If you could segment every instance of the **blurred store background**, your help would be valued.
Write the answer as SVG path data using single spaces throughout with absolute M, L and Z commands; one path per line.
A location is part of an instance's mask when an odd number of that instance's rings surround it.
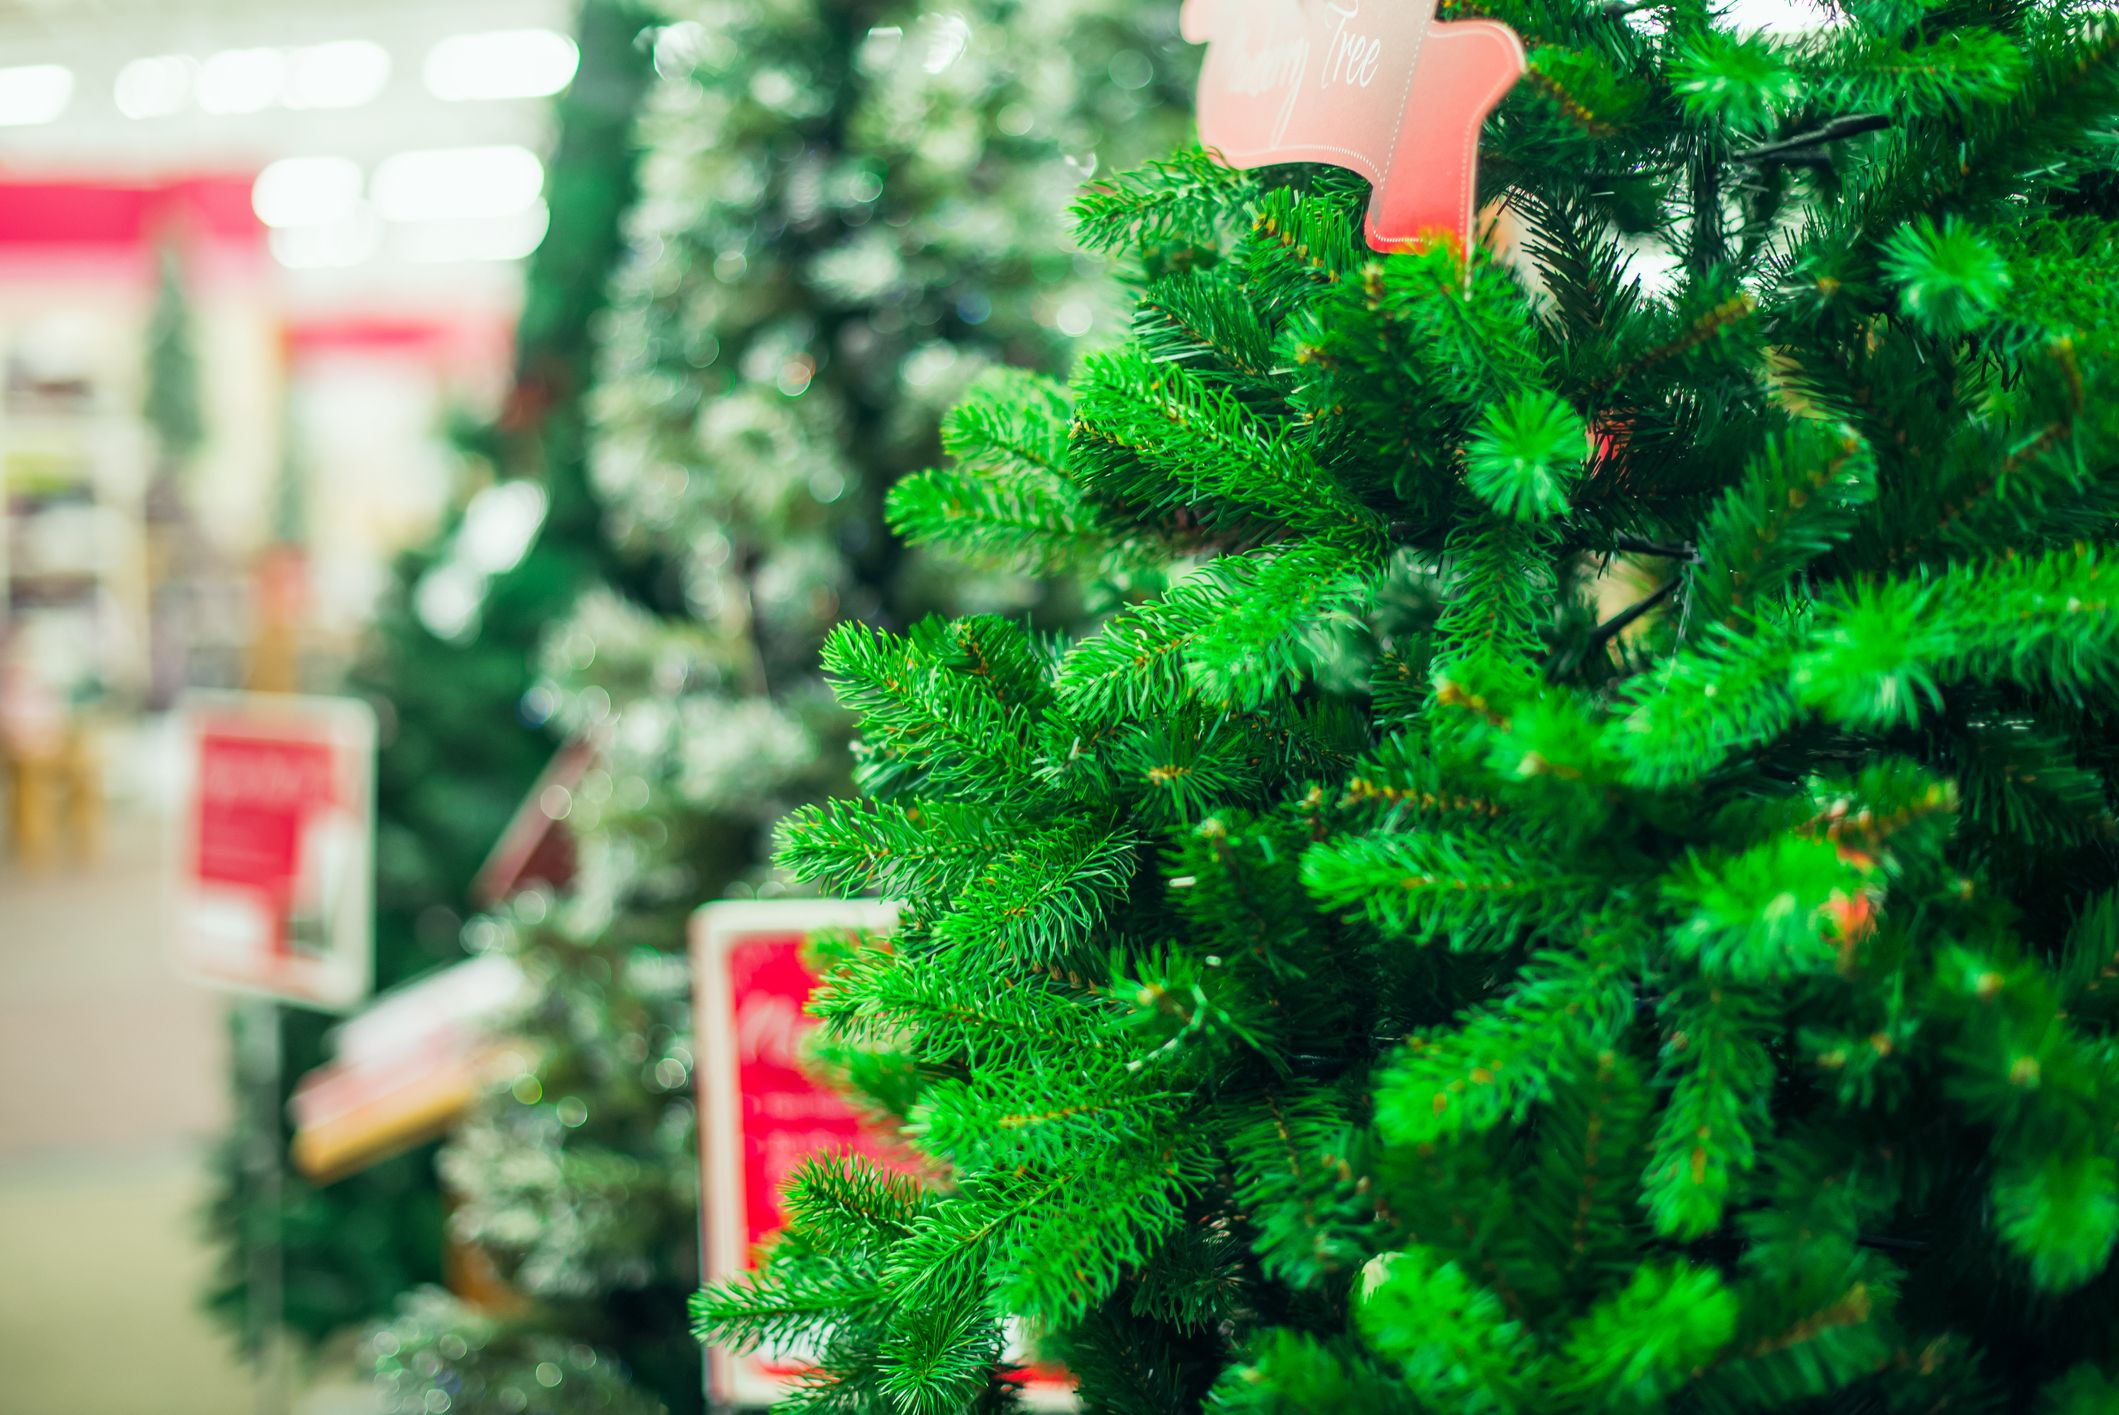
M 0 8 L 0 342 L 5 357 L 10 670 L 72 701 L 102 695 L 115 708 L 162 705 L 175 679 L 233 685 L 255 670 L 275 613 L 300 613 L 307 653 L 338 654 L 381 590 L 389 554 L 434 523 L 451 482 L 439 433 L 449 408 L 488 405 L 506 372 L 522 260 L 544 235 L 542 155 L 549 141 L 549 96 L 570 81 L 577 62 L 568 6 L 551 0 L 310 4 L 19 0 Z M 152 602 L 171 572 L 196 583 L 186 665 L 179 666 Z
M 170 1415 L 250 1409 L 258 1377 L 201 1309 L 217 1259 L 206 1238 L 204 1146 L 230 1125 L 229 1044 L 221 997 L 171 978 L 160 917 L 172 704 L 185 689 L 328 689 L 342 680 L 403 550 L 420 543 L 475 494 L 486 472 L 458 448 L 451 429 L 491 417 L 509 384 L 525 259 L 542 240 L 554 104 L 580 63 L 570 0 L 7 0 L 0 4 L 0 802 L 0 1335 L 0 1409 L 25 1415 Z M 309 1373 L 288 1398 L 306 1411 L 375 1408 L 365 1386 Z M 486 564 L 520 551 L 537 509 L 501 501 L 485 515 Z

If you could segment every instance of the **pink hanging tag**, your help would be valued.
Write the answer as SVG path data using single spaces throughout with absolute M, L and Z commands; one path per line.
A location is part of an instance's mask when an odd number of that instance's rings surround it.
M 1522 44 L 1512 30 L 1492 20 L 1436 23 L 1428 5 L 1387 0 L 1185 0 L 1180 19 L 1186 40 L 1209 43 L 1198 93 L 1200 141 L 1234 168 L 1250 168 L 1291 161 L 1320 161 L 1361 173 L 1375 186 L 1365 222 L 1368 244 L 1381 252 L 1400 249 L 1441 235 L 1464 246 L 1471 240 L 1476 192 L 1477 144 L 1482 122 L 1528 66 Z

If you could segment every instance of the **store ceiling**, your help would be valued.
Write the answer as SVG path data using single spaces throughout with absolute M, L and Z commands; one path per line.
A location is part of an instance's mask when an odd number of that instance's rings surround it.
M 549 104 L 541 99 L 478 103 L 442 103 L 421 84 L 421 62 L 434 44 L 453 35 L 519 28 L 572 29 L 571 0 L 114 0 L 0 0 L 0 66 L 63 65 L 73 73 L 73 97 L 56 120 L 29 126 L 0 126 L 0 171 L 148 179 L 187 172 L 255 170 L 280 157 L 329 152 L 368 162 L 406 147 L 539 142 L 545 133 Z M 113 99 L 117 76 L 132 60 L 178 54 L 199 61 L 221 51 L 327 44 L 349 39 L 380 46 L 390 54 L 389 78 L 372 100 L 350 107 L 295 112 L 279 105 L 243 113 L 205 113 L 193 108 L 151 118 L 127 117 Z
M 149 14 L 163 17 L 224 20 L 246 16 L 268 19 L 295 13 L 333 13 L 347 20 L 365 20 L 394 11 L 446 8 L 425 0 L 0 0 L 0 20 L 35 19 L 68 29 L 110 18 L 134 19 Z M 522 0 L 496 8 L 541 12 L 544 16 L 559 7 Z M 467 4 L 460 8 L 476 11 L 497 7 Z
M 0 181 L 165 183 L 203 176 L 245 178 L 287 158 L 327 158 L 372 174 L 395 155 L 441 148 L 546 148 L 552 107 L 545 97 L 450 102 L 432 91 L 422 69 L 437 44 L 455 37 L 524 29 L 571 31 L 576 0 L 0 0 L 0 69 L 65 69 L 71 94 L 49 120 L 0 124 Z M 388 54 L 385 73 L 354 102 L 301 104 L 290 100 L 214 105 L 203 95 L 211 61 L 270 51 L 286 58 L 322 48 Z M 504 266 L 400 268 L 386 255 L 351 268 L 296 271 L 302 289 L 357 304 L 381 292 L 415 302 L 430 291 L 515 279 Z M 183 101 L 160 107 L 121 103 L 119 77 L 129 65 L 167 57 L 197 85 Z

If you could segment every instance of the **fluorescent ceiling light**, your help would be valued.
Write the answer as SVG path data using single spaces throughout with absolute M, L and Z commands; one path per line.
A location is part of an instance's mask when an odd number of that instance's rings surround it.
M 343 268 L 362 264 L 376 254 L 381 242 L 381 221 L 363 204 L 343 218 L 329 223 L 275 228 L 268 233 L 268 246 L 277 263 L 289 269 L 320 269 Z
M 281 51 L 265 47 L 216 52 L 201 64 L 196 81 L 197 105 L 207 113 L 222 115 L 245 114 L 261 111 L 281 101 L 286 77 L 287 59 Z
M 24 126 L 48 123 L 60 116 L 70 102 L 75 82 L 73 71 L 57 63 L 0 68 L 0 126 Z
M 578 47 L 570 37 L 552 30 L 522 29 L 455 36 L 438 42 L 429 52 L 424 65 L 424 80 L 429 90 L 440 99 L 455 101 L 544 97 L 559 91 L 574 77 L 579 59 Z
M 182 55 L 160 55 L 133 60 L 122 67 L 115 80 L 113 95 L 115 105 L 125 117 L 140 119 L 171 115 L 182 110 L 190 99 L 193 81 L 198 65 L 191 57 Z
M 301 47 L 288 52 L 283 102 L 292 109 L 332 109 L 356 107 L 374 99 L 387 84 L 391 71 L 390 53 L 380 44 L 365 40 L 347 40 Z
M 200 109 L 218 115 L 251 114 L 279 105 L 295 109 L 340 109 L 360 106 L 376 98 L 387 85 L 392 67 L 388 50 L 369 40 L 345 40 L 285 49 L 259 47 L 218 52 L 200 63 L 185 55 L 160 55 L 133 60 L 119 71 L 112 96 L 121 113 L 137 119 L 180 113 L 194 96 Z
M 263 223 L 274 228 L 320 225 L 344 219 L 360 206 L 363 172 L 357 163 L 344 157 L 318 156 L 281 159 L 266 166 L 255 180 L 252 193 L 253 210 Z
M 537 203 L 543 187 L 543 165 L 534 153 L 519 145 L 406 152 L 389 157 L 376 167 L 370 192 L 379 212 L 390 220 L 415 221 L 501 216 L 522 212 Z
M 522 259 L 534 252 L 541 243 L 549 223 L 549 211 L 541 201 L 528 210 L 502 216 L 407 222 L 393 226 L 390 236 L 392 250 L 400 259 L 415 263 L 502 262 Z

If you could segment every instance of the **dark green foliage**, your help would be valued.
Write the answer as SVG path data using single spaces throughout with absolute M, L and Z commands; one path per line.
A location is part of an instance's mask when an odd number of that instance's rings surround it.
M 1700 5 L 1580 7 L 1505 0 L 1479 8 L 1521 31 L 1539 67 L 1490 125 L 1486 172 L 1523 232 L 1512 253 L 1361 250 L 1359 183 L 1309 168 L 1232 175 L 1192 154 L 1115 180 L 1080 204 L 1082 239 L 1137 259 L 1134 340 L 1085 360 L 1071 387 L 991 386 L 954 423 L 959 463 L 900 494 L 898 524 L 916 537 L 1101 576 L 1117 549 L 1171 578 L 1085 636 L 1049 646 L 993 620 L 840 632 L 828 663 L 861 717 L 864 802 L 809 807 L 787 825 L 782 859 L 809 879 L 906 901 L 896 938 L 852 952 L 817 1003 L 833 1046 L 894 1057 L 918 1084 L 887 1107 L 933 1168 L 898 1222 L 854 1230 L 856 1200 L 817 1193 L 754 1282 L 701 1294 L 694 1315 L 709 1341 L 814 1343 L 817 1409 L 980 1410 L 1011 1318 L 1075 1364 L 1090 1409 L 1393 1412 L 2080 1411 L 2110 1409 L 2119 1194 L 2111 727 L 2119 702 L 2109 471 L 2116 463 L 2106 130 L 2119 115 L 2119 25 L 2072 7 L 1850 4 L 1812 34 L 1739 33 Z

